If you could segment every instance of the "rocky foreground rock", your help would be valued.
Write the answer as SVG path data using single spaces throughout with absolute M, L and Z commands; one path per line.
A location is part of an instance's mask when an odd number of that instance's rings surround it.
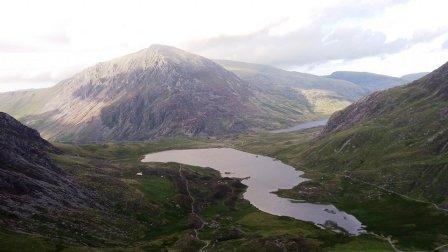
M 46 212 L 50 209 L 64 210 L 77 208 L 84 205 L 87 197 L 81 190 L 79 186 L 71 179 L 69 175 L 55 165 L 51 160 L 48 154 L 49 152 L 58 153 L 59 151 L 49 143 L 41 138 L 37 131 L 25 126 L 7 114 L 0 112 L 0 212 L 17 217 L 29 217 L 38 213 Z

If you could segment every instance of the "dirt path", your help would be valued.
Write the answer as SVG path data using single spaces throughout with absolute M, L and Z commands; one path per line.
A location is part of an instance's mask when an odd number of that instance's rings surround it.
M 433 251 L 438 251 L 444 248 L 447 248 L 447 250 L 443 250 L 443 251 L 447 251 L 448 249 L 448 244 L 446 244 L 441 246 L 440 246 L 434 249 Z
M 435 203 L 422 200 L 413 198 L 410 197 L 396 192 L 377 185 L 358 179 L 356 179 L 348 175 L 345 176 L 345 177 L 357 182 L 365 184 L 371 186 L 389 193 L 394 194 L 405 199 L 421 203 L 429 204 L 431 205 L 436 209 L 443 212 L 448 213 L 448 209 L 442 208 L 440 207 L 436 204 Z M 373 233 L 369 233 L 380 238 L 388 241 L 392 248 L 397 252 L 402 252 L 395 246 L 395 242 L 392 239 L 391 237 L 386 237 Z M 446 244 L 433 249 L 433 251 L 438 251 L 444 248 L 448 248 L 448 244 Z
M 199 231 L 204 228 L 205 224 L 205 222 L 200 216 L 195 209 L 195 199 L 192 195 L 189 188 L 189 184 L 188 181 L 182 173 L 182 164 L 179 164 L 179 175 L 182 181 L 184 182 L 186 190 L 191 202 L 190 206 L 191 208 L 191 214 L 195 216 L 199 221 L 200 219 L 201 224 L 199 228 L 194 228 L 195 238 L 200 241 L 204 242 L 206 244 L 202 247 L 201 247 L 199 251 L 204 251 L 204 249 L 208 247 L 210 243 L 210 241 L 206 240 L 201 240 L 199 237 Z
M 395 245 L 395 241 L 393 241 L 391 237 L 385 237 L 372 232 L 368 232 L 368 234 L 372 235 L 380 239 L 387 241 L 391 247 L 392 247 L 395 252 L 403 252 L 402 250 L 398 249 Z
M 356 179 L 350 176 L 346 175 L 345 177 L 357 182 L 358 182 L 371 186 L 384 191 L 391 193 L 406 199 L 409 200 L 421 203 L 429 204 L 431 205 L 438 210 L 448 213 L 448 209 L 442 208 L 440 207 L 436 204 L 435 203 L 422 200 L 413 198 L 410 197 L 396 192 L 374 184 L 358 179 Z

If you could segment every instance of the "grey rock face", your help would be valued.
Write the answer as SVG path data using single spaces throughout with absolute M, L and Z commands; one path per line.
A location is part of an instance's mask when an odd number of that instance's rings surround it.
M 247 128 L 246 114 L 251 114 L 247 102 L 251 94 L 246 85 L 234 75 L 210 60 L 167 46 L 154 45 L 145 50 L 93 66 L 49 89 L 36 91 L 36 94 L 19 93 L 11 97 L 5 97 L 11 104 L 16 103 L 13 108 L 23 106 L 27 108 L 24 113 L 13 111 L 21 115 L 21 121 L 39 130 L 43 136 L 49 139 L 76 141 L 122 140 L 140 140 L 177 134 L 188 135 L 227 133 Z M 17 101 L 13 100 L 17 95 L 24 97 Z M 3 106 L 5 111 L 14 109 Z M 40 97 L 34 101 L 31 97 Z
M 37 131 L 25 126 L 7 114 L 0 112 L 0 211 L 4 212 L 17 217 L 26 217 L 41 212 L 43 208 L 64 209 L 73 209 L 83 205 L 86 201 L 86 197 L 81 191 L 77 184 L 71 179 L 69 175 L 53 164 L 47 153 L 49 152 L 58 153 L 59 151 L 46 141 L 42 139 Z
M 106 62 L 100 63 L 81 72 L 51 88 L 37 91 L 17 92 L 13 94 L 0 94 L 0 99 L 8 101 L 0 105 L 1 110 L 20 116 L 21 121 L 37 130 L 47 139 L 83 142 L 111 140 L 145 140 L 168 136 L 184 135 L 189 136 L 210 136 L 235 133 L 251 128 L 268 128 L 277 121 L 296 122 L 304 114 L 309 112 L 306 107 L 292 112 L 271 100 L 269 95 L 260 95 L 261 92 L 211 60 L 171 47 L 159 45 L 154 45 L 148 48 L 132 54 Z M 288 119 L 286 113 L 294 114 Z

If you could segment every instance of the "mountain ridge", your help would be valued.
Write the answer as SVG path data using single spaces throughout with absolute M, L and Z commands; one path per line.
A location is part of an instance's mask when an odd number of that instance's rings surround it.
M 50 88 L 41 90 L 1 94 L 2 100 L 8 101 L 0 105 L 0 109 L 20 117 L 23 122 L 38 129 L 48 139 L 83 141 L 124 140 L 141 140 L 174 135 L 216 135 L 242 131 L 260 122 L 257 118 L 265 116 L 265 112 L 250 103 L 250 99 L 254 96 L 248 86 L 235 75 L 208 59 L 172 47 L 156 45 L 131 54 L 92 66 Z M 295 120 L 301 115 L 297 114 Z M 270 122 L 264 122 L 267 126 Z
M 62 141 L 87 142 L 116 140 L 123 141 L 148 140 L 174 136 L 198 136 L 203 137 L 233 134 L 253 129 L 273 129 L 293 125 L 303 121 L 316 119 L 343 107 L 351 102 L 348 98 L 339 103 L 342 94 L 348 94 L 352 100 L 360 94 L 353 95 L 348 92 L 337 94 L 330 90 L 339 88 L 338 82 L 350 87 L 354 84 L 303 74 L 302 76 L 326 81 L 324 95 L 313 89 L 306 92 L 294 91 L 291 87 L 270 85 L 266 90 L 262 84 L 242 80 L 239 76 L 208 59 L 176 48 L 160 45 L 153 45 L 146 49 L 94 65 L 62 81 L 50 88 L 0 94 L 1 101 L 0 110 L 12 114 L 25 124 L 37 129 L 46 139 Z M 324 97 L 330 100 L 331 106 L 325 110 L 316 109 L 316 104 L 310 103 L 310 95 L 315 100 Z
M 325 77 L 344 80 L 349 81 L 358 85 L 365 90 L 370 93 L 375 91 L 387 89 L 396 86 L 404 84 L 409 81 L 396 77 L 368 72 L 346 71 L 337 71 Z
M 303 96 L 302 99 L 307 102 L 313 111 L 318 113 L 322 116 L 327 116 L 334 112 L 343 108 L 360 97 L 368 93 L 357 85 L 348 81 L 332 79 L 314 75 L 292 71 L 288 71 L 277 68 L 271 66 L 241 62 L 226 60 L 214 60 L 228 70 L 234 72 L 237 76 L 246 81 L 252 86 L 261 88 L 266 91 L 277 92 L 281 92 Z

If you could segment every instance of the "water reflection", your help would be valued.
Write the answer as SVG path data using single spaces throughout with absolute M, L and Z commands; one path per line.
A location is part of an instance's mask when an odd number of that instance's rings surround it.
M 352 234 L 358 234 L 363 231 L 362 224 L 353 216 L 337 209 L 335 206 L 328 204 L 317 204 L 293 201 L 289 199 L 279 197 L 271 192 L 281 189 L 289 189 L 306 180 L 300 176 L 304 173 L 296 170 L 292 167 L 272 158 L 248 153 L 229 148 L 211 148 L 207 149 L 172 150 L 149 154 L 141 161 L 146 162 L 174 162 L 203 167 L 209 167 L 219 171 L 223 177 L 228 177 L 247 178 L 241 182 L 249 187 L 243 196 L 253 205 L 262 211 L 272 214 L 282 216 L 287 216 L 306 221 L 310 221 L 318 225 L 323 225 L 332 223 Z

